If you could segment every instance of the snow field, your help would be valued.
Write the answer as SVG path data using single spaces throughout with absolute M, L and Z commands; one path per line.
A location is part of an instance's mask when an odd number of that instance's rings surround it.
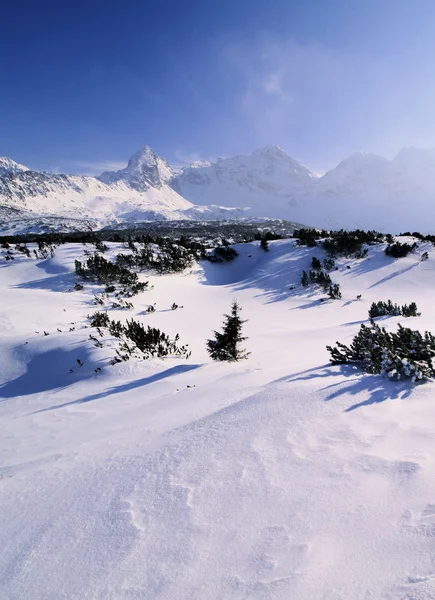
M 111 318 L 137 318 L 191 345 L 191 359 L 140 360 L 109 366 L 116 343 L 105 336 L 103 349 L 93 346 L 86 316 L 99 308 L 92 305 L 93 294 L 103 289 L 86 283 L 83 292 L 72 292 L 74 259 L 82 259 L 84 247 L 76 243 L 59 246 L 53 259 L 37 261 L 23 257 L 0 266 L 3 294 L 0 316 L 0 597 L 11 599 L 240 599 L 363 600 L 435 598 L 434 383 L 412 386 L 329 365 L 326 344 L 352 340 L 373 301 L 417 302 L 421 318 L 384 318 L 381 324 L 394 329 L 399 322 L 413 328 L 435 330 L 435 313 L 431 296 L 435 283 L 435 252 L 429 244 L 421 244 L 418 251 L 398 261 L 385 256 L 382 245 L 371 247 L 367 258 L 360 261 L 341 259 L 330 277 L 342 287 L 342 300 L 320 302 L 321 292 L 299 287 L 301 270 L 310 268 L 311 256 L 323 257 L 320 249 L 295 248 L 293 240 L 273 241 L 267 254 L 256 243 L 238 246 L 240 256 L 228 265 L 200 265 L 180 275 L 149 276 L 153 288 L 132 299 L 134 311 L 110 311 Z M 250 358 L 237 364 L 211 363 L 204 342 L 220 324 L 234 297 L 242 306 Z M 144 315 L 147 305 L 156 303 L 156 313 Z M 424 250 L 430 252 L 427 262 L 418 260 Z M 172 301 L 184 307 L 171 312 Z M 120 249 L 110 244 L 112 256 Z

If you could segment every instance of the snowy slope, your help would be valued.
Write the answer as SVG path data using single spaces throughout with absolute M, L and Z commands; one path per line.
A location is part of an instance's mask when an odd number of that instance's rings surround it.
M 27 167 L 18 163 L 7 157 L 0 157 L 0 177 L 7 175 L 14 175 L 21 172 L 27 171 L 28 169 Z
M 181 197 L 168 186 L 162 186 L 158 189 L 150 186 L 141 193 L 122 181 L 108 185 L 92 177 L 65 175 L 27 171 L 18 174 L 11 180 L 7 178 L 0 179 L 0 200 L 3 204 L 14 208 L 26 210 L 42 215 L 46 214 L 70 217 L 96 217 L 105 220 L 117 217 L 122 219 L 131 212 L 144 213 L 161 213 L 164 217 L 178 210 L 189 208 L 193 205 Z
M 435 597 L 434 543 L 435 383 L 413 387 L 329 365 L 325 344 L 352 339 L 373 300 L 416 301 L 423 317 L 406 320 L 406 325 L 435 331 L 435 315 L 432 298 L 435 281 L 435 250 L 422 243 L 418 252 L 398 261 L 386 257 L 381 246 L 372 247 L 363 261 L 342 260 L 331 277 L 342 286 L 343 300 L 321 303 L 319 294 L 299 288 L 300 274 L 321 251 L 294 247 L 292 240 L 273 242 L 269 254 L 252 244 L 239 246 L 240 256 L 230 265 L 207 264 L 180 275 L 150 276 L 154 288 L 133 299 L 134 313 L 111 312 L 113 317 L 124 319 L 132 315 L 190 343 L 193 355 L 186 361 L 167 359 L 107 365 L 113 351 L 109 342 L 99 350 L 88 338 L 86 315 L 93 311 L 92 296 L 101 287 L 86 285 L 82 292 L 72 292 L 74 259 L 82 259 L 84 246 L 67 244 L 57 249 L 55 258 L 41 261 L 24 258 L 1 265 L 0 276 L 5 293 L 1 308 L 0 389 L 0 597 L 11 599 L 126 599 L 277 600 L 430 599 Z M 203 343 L 220 324 L 221 316 L 235 296 L 242 304 L 250 359 L 237 364 L 211 363 Z M 143 310 L 154 302 L 158 311 L 145 317 Z M 386 318 L 382 324 L 394 328 L 400 318 Z M 185 308 L 175 311 L 168 310 L 174 300 Z M 421 252 L 429 251 L 429 261 L 419 262 Z

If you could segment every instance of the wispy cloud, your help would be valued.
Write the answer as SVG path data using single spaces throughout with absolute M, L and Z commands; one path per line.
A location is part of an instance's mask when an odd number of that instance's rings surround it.
M 82 161 L 78 160 L 69 163 L 69 169 L 79 174 L 91 176 L 98 175 L 105 171 L 116 171 L 122 169 L 126 167 L 126 161 Z
M 302 116 L 306 118 L 307 112 L 324 99 L 339 94 L 342 81 L 346 81 L 346 76 L 349 66 L 343 58 L 332 51 L 316 45 L 303 45 L 287 39 L 264 36 L 249 43 L 229 43 L 224 47 L 223 56 L 229 66 L 237 75 L 239 82 L 239 90 L 235 97 L 236 108 L 241 116 L 255 132 L 259 143 L 283 139 L 283 131 L 289 130 L 298 123 Z
M 298 159 L 322 170 L 352 152 L 362 150 L 393 156 L 402 145 L 432 145 L 435 134 L 435 120 L 433 116 L 433 103 L 435 99 L 435 83 L 431 74 L 435 61 L 431 56 L 419 62 L 411 59 L 406 46 L 397 50 L 402 55 L 376 54 L 369 47 L 364 53 L 350 45 L 346 47 L 327 47 L 318 43 L 303 43 L 272 35 L 261 35 L 248 41 L 222 42 L 222 59 L 228 72 L 237 83 L 234 99 L 234 106 L 252 144 L 278 143 Z
M 183 164 L 180 166 L 185 166 L 186 164 L 190 164 L 197 161 L 203 161 L 214 162 L 216 159 L 216 157 L 207 155 L 207 156 L 197 151 L 191 151 L 180 148 L 175 151 L 174 156 Z

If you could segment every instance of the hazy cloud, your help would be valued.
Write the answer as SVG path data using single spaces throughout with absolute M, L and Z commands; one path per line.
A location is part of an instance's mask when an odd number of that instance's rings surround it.
M 124 168 L 128 165 L 126 161 L 74 161 L 69 164 L 70 169 L 72 169 L 78 174 L 91 176 L 98 175 L 105 171 L 116 171 Z
M 202 161 L 215 162 L 216 157 L 211 156 L 207 156 L 197 151 L 191 151 L 180 148 L 175 151 L 174 155 L 184 166 L 193 162 L 198 161 Z

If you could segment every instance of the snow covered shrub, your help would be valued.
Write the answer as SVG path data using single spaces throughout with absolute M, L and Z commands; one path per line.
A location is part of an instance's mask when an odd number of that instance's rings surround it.
M 395 304 L 394 305 L 390 299 L 386 302 L 383 301 L 373 302 L 369 310 L 368 316 L 372 319 L 381 316 L 395 316 L 416 317 L 422 315 L 418 311 L 417 305 L 414 301 L 409 305 L 405 304 L 401 306 Z
M 374 318 L 387 315 L 394 316 L 401 316 L 401 309 L 397 304 L 393 304 L 391 300 L 386 301 L 388 302 L 381 301 L 373 302 L 369 310 L 368 315 L 370 319 Z
M 138 284 L 138 278 L 137 274 L 132 272 L 127 269 L 109 261 L 96 253 L 87 258 L 84 264 L 77 260 L 75 262 L 75 270 L 77 275 L 85 279 L 96 281 L 100 283 L 110 283 L 118 280 L 121 285 L 128 286 Z
M 238 252 L 235 249 L 228 245 L 223 245 L 221 246 L 215 247 L 211 253 L 206 255 L 207 260 L 215 263 L 228 262 L 234 260 L 238 256 Z
M 429 259 L 429 255 L 428 252 L 423 252 L 421 256 L 421 261 L 424 261 Z
M 108 327 L 110 322 L 110 318 L 106 312 L 102 312 L 98 311 L 91 316 L 90 326 L 99 328 L 102 327 Z
M 335 283 L 330 285 L 328 293 L 330 299 L 340 299 L 342 296 L 339 284 Z
M 384 237 L 382 233 L 372 230 L 366 232 L 362 230 L 347 231 L 343 230 L 330 232 L 329 236 L 325 240 L 323 244 L 324 250 L 333 256 L 338 255 L 343 255 L 348 257 L 363 258 L 368 252 L 362 248 L 364 244 L 371 245 L 383 242 Z
M 26 245 L 27 244 L 18 244 L 15 246 L 15 250 L 25 255 L 30 258 L 30 251 Z
M 216 338 L 207 340 L 206 346 L 209 354 L 213 360 L 222 361 L 236 361 L 247 358 L 250 355 L 245 350 L 240 348 L 241 343 L 248 338 L 241 336 L 242 326 L 246 321 L 241 319 L 239 314 L 241 309 L 236 301 L 233 301 L 231 308 L 231 313 L 224 315 L 225 319 L 223 325 L 222 332 L 214 332 Z
M 385 252 L 386 256 L 391 256 L 395 258 L 399 258 L 407 256 L 411 252 L 412 252 L 417 248 L 417 244 L 413 243 L 412 245 L 407 243 L 402 243 L 397 241 L 393 244 L 391 244 L 386 247 Z
M 327 346 L 333 364 L 356 364 L 365 371 L 372 374 L 382 374 L 394 379 L 410 378 L 412 382 L 425 380 L 433 377 L 435 373 L 434 363 L 435 351 L 435 337 L 429 332 L 422 333 L 403 327 L 399 323 L 397 332 L 389 333 L 371 320 L 369 327 L 362 324 L 360 330 L 353 340 L 350 346 L 337 342 L 335 347 Z
M 127 339 L 134 343 L 137 349 L 143 353 L 145 358 L 154 357 L 179 356 L 187 359 L 191 353 L 186 346 L 178 346 L 179 335 L 177 334 L 172 341 L 169 336 L 158 329 L 149 327 L 145 328 L 142 323 L 132 319 L 125 324 L 123 333 Z
M 143 358 L 157 357 L 176 356 L 188 359 L 191 353 L 187 346 L 178 346 L 179 337 L 178 333 L 173 340 L 166 334 L 156 328 L 146 327 L 141 323 L 132 319 L 127 321 L 125 325 L 118 321 L 111 320 L 107 314 L 102 312 L 96 312 L 91 318 L 91 326 L 99 328 L 103 327 L 108 329 L 110 334 L 115 337 L 119 338 L 123 341 L 120 348 L 124 353 L 121 360 L 127 360 L 135 351 L 139 351 Z M 119 361 L 115 358 L 113 364 Z M 128 345 L 129 341 L 134 345 Z M 118 357 L 121 356 L 117 350 Z
M 317 246 L 317 240 L 321 237 L 323 233 L 325 234 L 328 232 L 321 232 L 315 229 L 310 229 L 303 228 L 294 231 L 293 237 L 298 239 L 297 240 L 298 245 L 303 246 L 313 247 Z
M 330 271 L 334 269 L 335 267 L 335 260 L 332 258 L 325 258 L 323 262 L 323 266 L 326 271 Z
M 406 317 L 416 317 L 421 316 L 421 314 L 418 310 L 417 306 L 415 302 L 412 302 L 410 305 L 406 305 L 406 304 L 401 307 L 402 315 Z
M 103 253 L 107 251 L 108 249 L 107 245 L 102 242 L 101 240 L 97 239 L 95 242 L 95 249 L 98 251 Z

